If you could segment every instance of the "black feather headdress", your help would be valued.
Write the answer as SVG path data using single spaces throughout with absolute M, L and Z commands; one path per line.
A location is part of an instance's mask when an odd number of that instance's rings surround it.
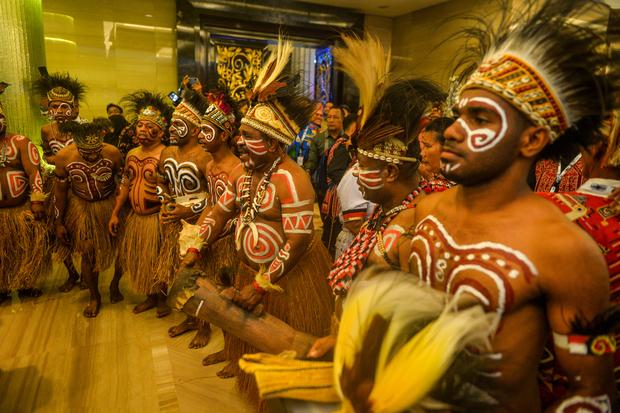
M 444 96 L 440 89 L 430 81 L 419 79 L 395 79 L 391 71 L 391 53 L 385 51 L 379 40 L 370 36 L 360 39 L 356 37 L 342 36 L 346 47 L 338 47 L 334 49 L 334 55 L 342 70 L 352 78 L 359 90 L 362 113 L 358 123 L 357 135 L 353 137 L 354 143 L 363 155 L 376 159 L 397 164 L 418 161 L 419 149 L 417 142 L 417 135 L 424 125 L 424 115 L 430 108 L 433 103 L 443 100 Z
M 162 130 L 167 131 L 174 108 L 167 104 L 163 95 L 158 93 L 145 90 L 139 90 L 123 97 L 121 100 L 127 110 L 131 123 L 141 120 L 147 120 L 154 123 L 159 126 Z
M 488 18 L 467 18 L 477 24 L 459 33 L 466 37 L 466 45 L 456 70 L 473 71 L 462 88 L 482 88 L 500 96 L 521 112 L 534 124 L 548 129 L 552 142 L 563 135 L 580 144 L 597 137 L 603 120 L 619 103 L 614 97 L 618 90 L 619 80 L 614 62 L 615 58 L 608 47 L 606 33 L 609 8 L 602 0 L 547 0 L 543 2 L 527 1 L 517 11 L 511 11 L 506 1 L 501 2 L 502 12 L 498 23 L 488 23 Z
M 71 77 L 69 73 L 65 72 L 66 73 L 53 73 L 38 79 L 34 84 L 34 88 L 40 94 L 43 99 L 47 99 L 48 102 L 55 101 L 62 101 L 73 105 L 83 100 L 86 90 L 85 86 L 75 78 Z
M 278 43 L 259 73 L 251 90 L 247 93 L 250 104 L 250 108 L 240 123 L 249 126 L 286 145 L 290 145 L 294 140 L 300 129 L 309 123 L 314 109 L 314 103 L 304 95 L 298 76 L 286 75 L 284 71 L 289 61 L 293 48 L 292 42 L 279 37 Z

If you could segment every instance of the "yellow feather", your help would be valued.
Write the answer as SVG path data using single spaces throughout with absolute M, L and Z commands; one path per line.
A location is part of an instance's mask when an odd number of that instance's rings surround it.
M 371 35 L 366 34 L 364 39 L 343 35 L 342 39 L 346 47 L 336 47 L 333 52 L 335 59 L 339 66 L 354 82 L 359 89 L 362 112 L 360 125 L 363 126 L 379 100 L 390 83 L 389 75 L 391 64 L 391 49 L 386 52 L 378 38 Z
M 261 70 L 257 76 L 253 91 L 256 94 L 261 92 L 269 85 L 278 79 L 283 71 L 286 67 L 293 50 L 293 45 L 291 41 L 285 39 L 280 35 L 278 39 L 278 43 L 272 51 L 266 63 L 262 66 Z

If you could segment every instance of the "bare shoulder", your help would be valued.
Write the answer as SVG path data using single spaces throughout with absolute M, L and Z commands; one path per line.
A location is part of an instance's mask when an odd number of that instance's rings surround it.
M 422 196 L 416 202 L 414 223 L 416 224 L 423 220 L 426 217 L 431 214 L 441 205 L 445 205 L 453 201 L 458 187 L 454 187 L 444 191 Z
M 51 132 L 51 123 L 50 123 L 43 125 L 41 128 L 41 132 L 42 136 L 47 137 Z
M 140 146 L 139 146 L 130 150 L 127 154 L 127 158 L 129 158 L 131 156 L 139 157 L 139 156 L 142 152 L 142 150 Z
M 411 208 L 405 210 L 401 212 L 390 222 L 390 226 L 394 226 L 397 225 L 405 229 L 409 228 L 413 225 L 415 218 L 416 213 L 415 208 Z
M 295 203 L 307 200 L 311 198 L 314 200 L 315 194 L 308 174 L 295 162 L 287 157 L 280 165 L 279 169 L 272 175 L 272 181 L 276 187 L 282 203 Z
M 121 160 L 122 156 L 118 148 L 113 145 L 105 143 L 103 143 L 102 148 L 102 152 L 104 156 L 105 157 L 112 160 L 116 162 Z
M 172 157 L 174 157 L 176 153 L 178 148 L 175 146 L 166 146 L 161 152 L 160 156 L 160 160 L 164 161 L 162 160 Z
M 56 157 L 56 168 L 59 164 L 65 165 L 70 162 L 74 160 L 75 156 L 78 154 L 76 145 L 68 145 L 63 148 L 57 152 Z

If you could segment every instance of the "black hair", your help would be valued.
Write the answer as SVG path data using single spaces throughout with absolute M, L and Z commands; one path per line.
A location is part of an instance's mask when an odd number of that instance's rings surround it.
M 424 129 L 424 131 L 429 132 L 434 132 L 438 134 L 437 139 L 439 143 L 443 144 L 445 140 L 444 133 L 446 129 L 452 125 L 455 121 L 455 119 L 448 117 L 440 117 L 432 120 Z
M 109 103 L 106 107 L 106 113 L 111 107 L 115 107 L 119 109 L 122 115 L 123 111 L 123 108 L 120 106 L 114 103 Z
M 352 124 L 357 122 L 357 119 L 358 117 L 356 113 L 350 113 L 343 121 L 343 128 L 344 130 L 348 129 L 351 125 Z
M 53 73 L 38 79 L 34 82 L 34 89 L 43 97 L 47 97 L 47 93 L 55 87 L 62 87 L 70 92 L 78 102 L 83 100 L 87 88 L 75 78 L 70 76 L 71 75 L 67 72 L 62 73 L 58 72 L 57 73 Z

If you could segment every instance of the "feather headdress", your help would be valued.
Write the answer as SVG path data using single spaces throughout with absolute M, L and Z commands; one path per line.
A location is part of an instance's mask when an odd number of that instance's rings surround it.
M 126 106 L 131 123 L 141 120 L 146 120 L 156 124 L 163 130 L 167 131 L 174 110 L 171 106 L 167 104 L 164 98 L 161 94 L 144 90 L 139 90 L 123 97 L 120 101 Z
M 458 309 L 455 299 L 420 284 L 408 274 L 396 271 L 381 272 L 370 270 L 361 274 L 351 288 L 345 302 L 334 355 L 334 373 L 335 387 L 342 401 L 341 413 L 364 412 L 382 413 L 408 411 L 423 411 L 424 407 L 445 408 L 458 405 L 460 409 L 475 411 L 496 402 L 480 386 L 476 367 L 480 368 L 484 354 L 490 350 L 489 338 L 493 331 L 494 315 L 485 313 L 480 306 Z M 478 356 L 463 350 L 477 348 Z M 458 363 L 464 358 L 468 358 L 468 363 Z
M 246 114 L 241 120 L 241 124 L 251 127 L 286 145 L 291 145 L 301 128 L 308 124 L 313 112 L 313 102 L 303 95 L 303 89 L 299 84 L 299 79 L 284 73 L 293 49 L 292 42 L 279 37 L 278 43 L 261 69 L 248 96 L 250 108 Z
M 417 134 L 421 130 L 424 115 L 433 103 L 443 99 L 443 95 L 439 88 L 431 82 L 420 79 L 395 79 L 391 70 L 391 54 L 389 50 L 386 52 L 378 39 L 367 34 L 363 39 L 344 35 L 343 40 L 346 47 L 338 47 L 334 49 L 334 56 L 340 67 L 354 82 L 359 89 L 362 114 L 359 120 L 356 136 L 352 137 L 359 153 L 372 158 L 396 164 L 418 161 L 419 148 L 417 144 Z
M 47 99 L 48 103 L 54 101 L 58 101 L 65 102 L 72 105 L 79 103 L 84 97 L 87 88 L 75 78 L 71 77 L 69 73 L 65 72 L 66 73 L 53 73 L 40 78 L 34 83 L 34 87 L 39 93 L 43 99 Z
M 206 110 L 208 106 L 208 101 L 199 93 L 192 90 L 187 90 L 182 101 L 175 108 L 172 117 L 177 117 L 183 119 L 196 127 L 200 126 L 201 120 L 201 116 Z
M 466 47 L 458 67 L 467 70 L 475 68 L 462 89 L 479 88 L 487 90 L 499 96 L 525 115 L 532 123 L 548 129 L 552 142 L 564 135 L 578 141 L 587 140 L 598 134 L 603 119 L 618 103 L 614 96 L 618 89 L 618 73 L 608 73 L 606 69 L 614 66 L 604 30 L 607 26 L 609 7 L 599 0 L 547 0 L 541 5 L 534 1 L 527 1 L 519 7 L 519 12 L 511 11 L 507 2 L 502 2 L 503 12 L 498 24 L 492 25 L 483 17 L 473 19 L 479 24 L 462 32 L 467 38 Z
M 208 108 L 204 112 L 202 116 L 202 122 L 210 122 L 223 131 L 227 132 L 229 136 L 233 135 L 238 127 L 238 123 L 241 118 L 239 114 L 237 103 L 232 98 L 228 90 L 221 87 L 209 89 L 207 96 L 207 100 L 209 104 Z
M 95 150 L 101 148 L 104 135 L 109 132 L 112 126 L 111 122 L 105 118 L 96 118 L 91 122 L 79 122 L 73 121 L 65 122 L 60 124 L 60 132 L 71 136 L 76 146 L 81 149 L 90 150 Z

